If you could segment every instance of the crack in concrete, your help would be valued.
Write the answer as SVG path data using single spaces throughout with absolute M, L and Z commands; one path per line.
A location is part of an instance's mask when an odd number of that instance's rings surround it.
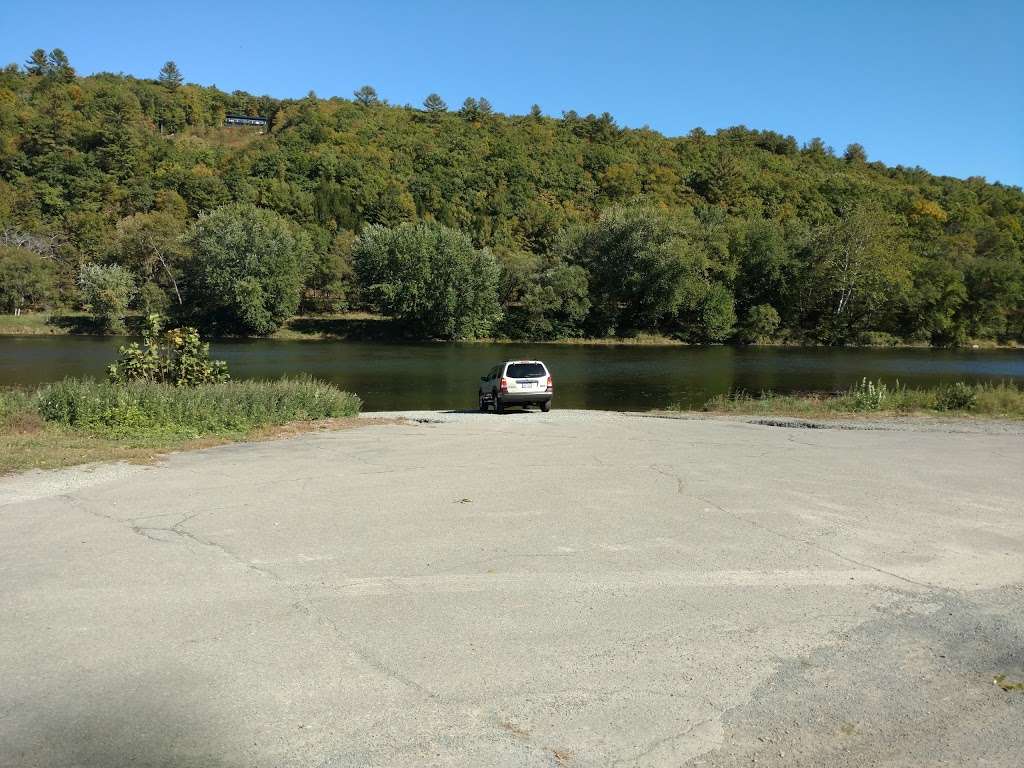
M 714 508 L 736 520 L 785 540 L 800 544 L 829 554 L 836 558 L 858 566 L 890 577 L 905 583 L 940 593 L 958 594 L 953 590 L 925 582 L 920 582 L 866 562 L 860 561 L 838 552 L 830 548 L 805 539 L 787 534 L 727 509 L 707 498 L 702 496 L 694 496 L 700 501 Z
M 929 583 L 915 580 L 866 562 L 855 559 L 822 545 L 797 536 L 787 534 L 727 509 L 706 497 L 694 494 L 694 499 L 712 507 L 736 520 L 785 540 L 800 544 L 829 554 L 841 560 L 915 586 L 942 593 L 959 594 L 955 591 Z M 678 472 L 662 465 L 651 464 L 649 470 L 676 481 L 678 495 L 685 495 L 685 482 Z
M 676 482 L 676 491 L 677 495 L 684 495 L 685 483 L 681 476 L 670 468 L 666 469 L 664 465 L 652 464 L 648 466 L 650 470 L 660 475 Z
M 154 542 L 166 544 L 172 541 L 154 534 L 165 533 L 218 551 L 245 568 L 268 576 L 280 582 L 282 578 L 272 570 L 255 564 L 242 557 L 224 545 L 183 528 L 191 520 L 208 512 L 205 511 L 195 512 L 183 517 L 171 526 L 143 526 L 136 523 L 140 521 L 168 515 L 152 515 L 135 518 L 121 518 L 100 512 L 87 506 L 83 501 L 68 494 L 64 494 L 60 497 L 68 502 L 71 506 L 89 515 L 125 526 L 135 534 Z
M 301 597 L 294 602 L 291 607 L 295 610 L 316 621 L 329 630 L 335 637 L 343 642 L 356 657 L 375 670 L 387 677 L 418 693 L 428 700 L 443 704 L 448 704 L 442 696 L 388 665 L 364 648 L 345 633 L 333 618 L 317 610 L 311 599 L 307 597 Z M 296 590 L 302 585 L 288 585 Z
M 265 576 L 289 590 L 300 590 L 304 585 L 290 582 L 271 569 L 259 566 L 243 558 L 224 545 L 185 529 L 184 524 L 203 513 L 197 512 L 184 517 L 170 527 L 151 527 L 137 526 L 132 519 L 124 520 L 89 508 L 83 501 L 65 493 L 62 498 L 74 508 L 89 515 L 127 527 L 134 533 L 148 540 L 166 544 L 171 542 L 153 535 L 157 532 L 169 533 L 181 538 L 215 550 L 248 569 Z M 353 654 L 366 664 L 384 675 L 419 693 L 431 701 L 445 703 L 440 694 L 430 690 L 396 670 L 389 667 L 345 634 L 333 619 L 317 610 L 308 597 L 301 597 L 290 604 L 293 610 L 313 619 L 330 630 L 335 637 L 343 642 Z
M 694 724 L 682 732 L 671 734 L 648 743 L 641 752 L 630 757 L 626 758 L 619 758 L 611 764 L 613 767 L 629 764 L 634 764 L 652 753 L 660 747 L 665 744 L 683 739 L 690 735 L 694 731 L 702 726 L 715 721 L 718 717 L 709 717 Z

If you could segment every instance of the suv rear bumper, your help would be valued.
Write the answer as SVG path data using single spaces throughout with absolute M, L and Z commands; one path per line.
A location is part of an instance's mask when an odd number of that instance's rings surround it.
M 549 392 L 530 392 L 528 393 L 503 393 L 498 396 L 503 404 L 543 403 L 551 401 L 553 397 L 553 393 Z

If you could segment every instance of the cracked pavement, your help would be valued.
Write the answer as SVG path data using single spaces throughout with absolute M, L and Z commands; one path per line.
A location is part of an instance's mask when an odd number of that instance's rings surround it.
M 481 766 L 1018 765 L 1024 744 L 1024 691 L 993 685 L 994 677 L 1024 681 L 1024 438 L 1018 430 L 792 429 L 728 419 L 672 419 L 555 409 L 551 414 L 411 414 L 420 420 L 172 455 L 157 466 L 108 465 L 0 478 L 0 766 Z

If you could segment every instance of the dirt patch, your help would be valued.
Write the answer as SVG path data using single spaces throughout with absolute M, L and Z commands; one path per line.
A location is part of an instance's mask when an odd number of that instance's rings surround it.
M 971 764 L 1018 765 L 1021 745 L 1020 719 L 1024 700 L 1006 687 L 1024 671 L 1020 651 L 1024 638 L 1019 591 L 1008 588 L 964 595 L 933 591 L 925 599 L 907 594 L 904 600 L 843 635 L 841 643 L 825 646 L 801 657 L 776 660 L 776 673 L 755 691 L 750 702 L 727 713 L 725 746 L 703 758 L 707 767 L 730 768 L 769 764 L 793 766 L 938 765 L 951 755 L 976 755 Z
M 245 436 L 242 441 L 261 441 L 287 438 L 311 432 L 326 431 L 337 431 L 369 426 L 404 424 L 409 424 L 409 420 L 398 418 L 372 417 L 366 418 L 352 417 L 350 418 L 336 418 L 313 421 L 304 421 L 290 422 L 283 425 L 267 427 Z M 238 442 L 237 439 L 230 442 Z
M 5 432 L 17 435 L 24 435 L 35 434 L 42 431 L 45 427 L 45 423 L 41 416 L 33 412 L 16 412 L 6 416 L 3 420 L 2 429 Z

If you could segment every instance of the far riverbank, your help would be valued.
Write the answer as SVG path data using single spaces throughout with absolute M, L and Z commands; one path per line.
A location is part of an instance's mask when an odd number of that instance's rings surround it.
M 276 332 L 266 338 L 282 341 L 344 341 L 409 343 L 396 325 L 387 317 L 365 312 L 351 312 L 328 315 L 297 316 L 290 319 Z M 0 336 L 106 336 L 97 330 L 90 315 L 75 310 L 0 316 Z M 552 340 L 528 341 L 499 337 L 458 343 L 504 344 L 538 344 L 550 346 L 654 346 L 676 347 L 699 346 L 660 334 L 641 333 L 630 337 L 567 338 Z M 847 344 L 844 348 L 885 349 L 932 349 L 930 345 L 924 342 L 908 343 L 889 339 L 873 343 Z M 1014 342 L 1004 344 L 988 339 L 966 341 L 953 349 L 1020 349 L 1024 347 Z M 823 346 L 805 342 L 787 342 L 783 341 L 749 346 L 772 348 Z M 132 315 L 125 319 L 129 334 L 138 335 L 143 321 L 142 315 Z M 438 340 L 428 340 L 417 343 L 449 344 L 454 342 Z

